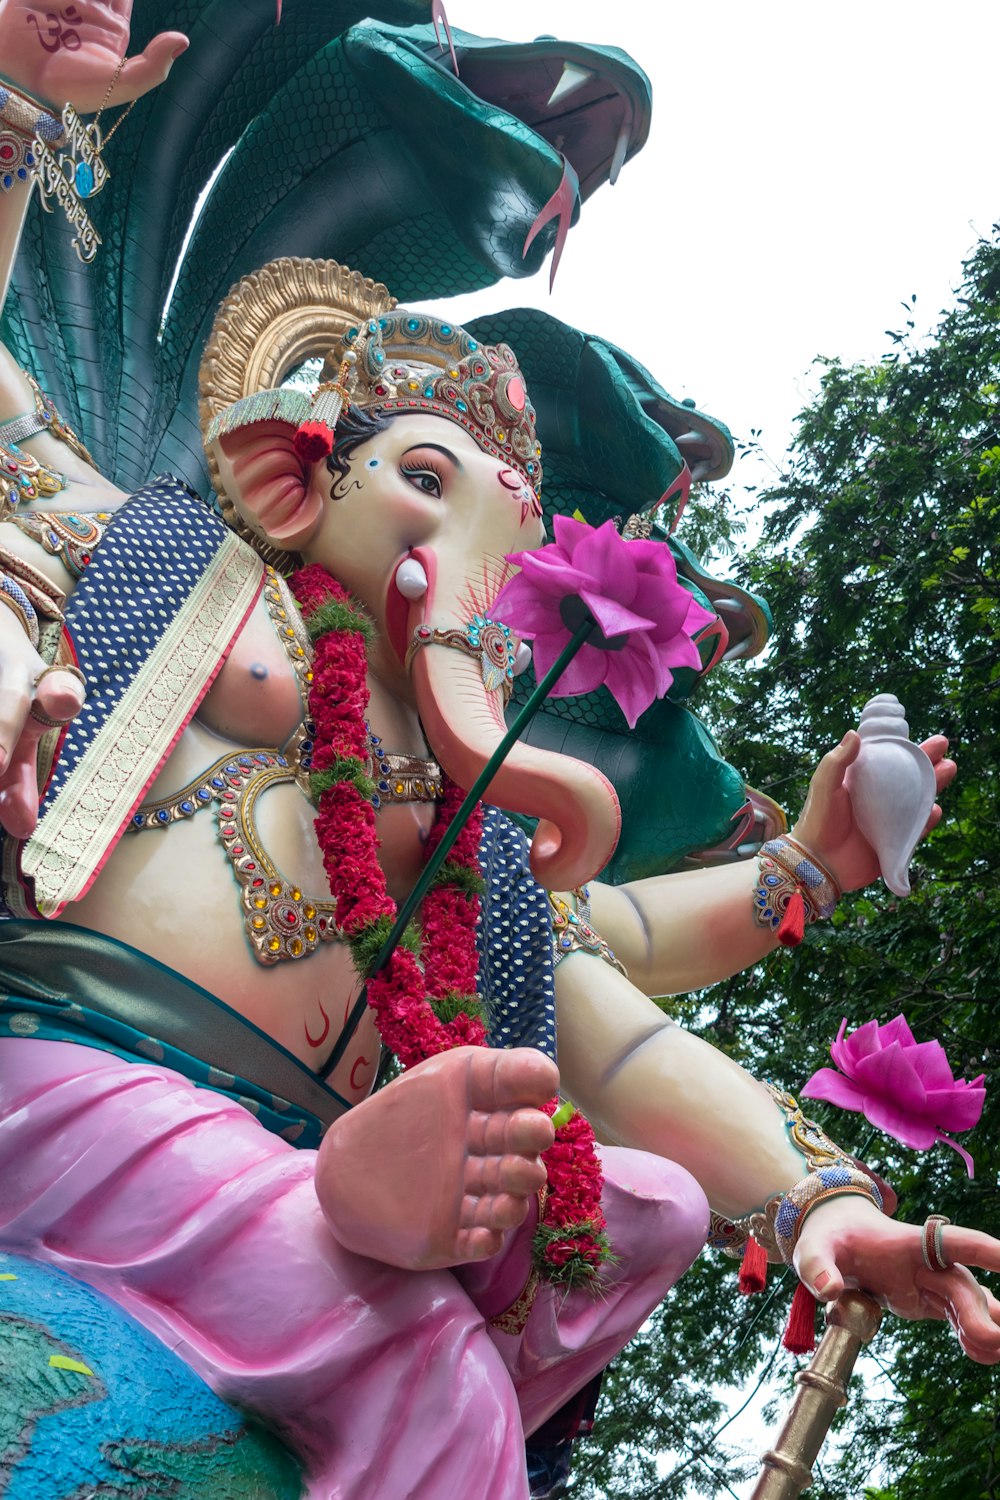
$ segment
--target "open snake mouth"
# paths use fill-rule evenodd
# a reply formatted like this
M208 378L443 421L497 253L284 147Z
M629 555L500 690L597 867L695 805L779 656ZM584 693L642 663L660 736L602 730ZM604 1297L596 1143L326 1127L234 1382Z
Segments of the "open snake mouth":
M644 145L648 135L651 111L651 89L645 73L623 52L611 47L589 47L544 36L531 43L487 42L455 30L454 37L460 83L482 101L505 111L544 139L567 159L579 179L581 198L585 199L605 181L615 182L622 165ZM427 50L450 70L449 55L434 47L432 38Z

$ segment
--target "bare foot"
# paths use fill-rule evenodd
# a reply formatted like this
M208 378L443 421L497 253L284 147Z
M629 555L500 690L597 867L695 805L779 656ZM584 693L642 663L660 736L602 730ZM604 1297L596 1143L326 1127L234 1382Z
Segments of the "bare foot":
M321 1206L335 1238L348 1250L405 1269L431 1269L487 1258L501 1249L504 1231L524 1222L533 1195L545 1182L545 1170L538 1157L553 1141L553 1124L538 1108L556 1093L559 1073L552 1061L532 1049L499 1050L463 1047L425 1061L339 1119L326 1134L317 1162L316 1187Z

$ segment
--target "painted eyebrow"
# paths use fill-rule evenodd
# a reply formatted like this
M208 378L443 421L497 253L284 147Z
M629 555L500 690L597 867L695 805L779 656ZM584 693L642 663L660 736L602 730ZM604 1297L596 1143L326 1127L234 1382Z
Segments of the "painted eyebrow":
M462 463L454 453L446 447L433 443L425 442L410 446L401 457L406 458L410 453L429 449L440 453L460 472L464 472Z

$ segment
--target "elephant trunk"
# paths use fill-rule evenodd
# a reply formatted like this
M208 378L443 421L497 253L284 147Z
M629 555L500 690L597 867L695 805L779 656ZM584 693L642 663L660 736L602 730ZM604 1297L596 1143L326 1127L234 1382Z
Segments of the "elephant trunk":
M485 799L503 809L540 819L531 846L531 869L537 881L550 890L572 890L594 876L611 859L621 827L620 807L613 787L601 773L587 763L517 742L503 761L486 790ZM469 789L506 732L498 692L486 690L478 662L456 650L430 645L415 652L412 674L419 713L430 747L446 773L459 785Z

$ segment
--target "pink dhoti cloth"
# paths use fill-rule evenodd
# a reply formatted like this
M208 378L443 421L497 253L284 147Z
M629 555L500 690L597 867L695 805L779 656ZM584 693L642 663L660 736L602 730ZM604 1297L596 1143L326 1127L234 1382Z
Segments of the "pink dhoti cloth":
M409 1273L348 1253L332 1238L312 1185L316 1153L294 1148L265 1130L245 1109L163 1067L125 1062L97 1049L60 1042L9 1039L0 1041L0 1244L48 1261L109 1295L187 1361L218 1394L273 1427L304 1460L310 1500L527 1500L524 1438L599 1370L630 1338L704 1244L709 1210L700 1187L683 1168L644 1153L606 1148L604 1210L618 1263L604 1272L600 1296L542 1287L521 1335L499 1333L487 1321L515 1301L528 1276L530 1229L513 1232L498 1257L456 1270Z

